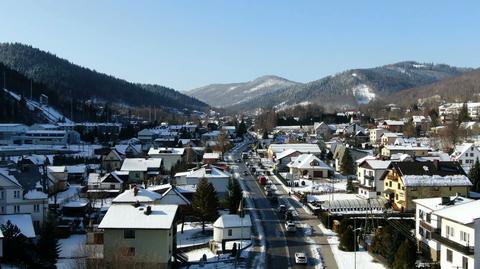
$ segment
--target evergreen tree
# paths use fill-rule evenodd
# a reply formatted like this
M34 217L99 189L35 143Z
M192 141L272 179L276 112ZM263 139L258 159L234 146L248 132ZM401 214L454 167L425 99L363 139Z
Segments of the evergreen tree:
M341 235L340 239L340 243L339 247L343 250L348 251L354 251L356 246L355 245L355 235L352 227L351 226L347 226Z
M227 203L229 210L230 214L236 214L238 210L239 205L243 195L242 196L242 191L239 182L235 179L231 179L229 182L227 187L228 189Z
M414 243L413 243L409 240L405 239L400 245L396 253L394 262L393 263L393 269L404 269L413 268L415 267L416 255L416 249Z
M470 169L469 174L468 176L473 185L471 190L475 192L479 192L480 190L480 163L478 158L477 158L473 167Z
M198 216L202 222L202 232L205 232L205 221L213 221L218 218L218 214L217 210L218 206L218 200L216 192L212 184L208 182L205 178L200 180L197 186L196 192L193 198L192 206Z
M350 153L348 149L346 147L344 154L343 154L340 166L340 170L343 174L348 175L352 175L355 173L354 170L354 163Z
M247 134L247 128L245 123L243 119L242 119L239 125L238 126L236 133L237 133L237 137L242 137L246 132Z
M408 137L416 137L416 131L415 127L413 123L413 119L410 119L409 121L405 123L404 128L403 134Z
M41 258L53 264L55 264L59 256L60 251L60 247L57 236L55 232L56 224L54 219L51 215L44 224L42 228L40 233L40 237L37 246L38 252Z
M353 193L354 191L354 187L353 182L351 178L348 178L347 181L346 189L348 193Z
M459 112L458 117L458 121L459 123L463 122L470 121L470 119L468 111L467 103L463 103L462 107Z

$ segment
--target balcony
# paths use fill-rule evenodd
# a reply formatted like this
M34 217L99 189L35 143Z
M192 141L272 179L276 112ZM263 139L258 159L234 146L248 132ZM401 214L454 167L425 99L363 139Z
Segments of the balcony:
M466 255L473 255L474 253L474 247L472 246L467 246L460 244L445 237L443 237L442 238L440 229L439 229L434 232L431 233L431 238L449 247Z
M366 175L364 175L364 178L370 180L374 180L374 176Z

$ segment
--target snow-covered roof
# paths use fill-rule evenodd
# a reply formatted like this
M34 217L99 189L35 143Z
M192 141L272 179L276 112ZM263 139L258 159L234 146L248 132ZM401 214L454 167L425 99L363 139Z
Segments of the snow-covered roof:
M376 158L376 157L372 155L369 155L365 156L355 161L357 165L359 165L363 163L364 161L369 160L375 160Z
M87 183L89 185L99 184L101 182L101 178L99 173L89 173Z
M456 145L454 151L451 156L454 158L456 158L461 156L467 151L475 145L472 143L464 143L460 145Z
M389 150L424 150L428 151L433 150L429 147L423 146L405 145L385 145L385 148Z
M271 151L275 154L276 154L280 153L288 149L293 149L298 151L301 153L310 153L317 154L322 152L317 144L271 144L269 147Z
M43 192L35 190L31 190L24 195L24 199L31 200L35 200L48 199L48 195Z
M48 166L47 169L48 172L55 173L62 173L66 172L66 167L64 166Z
M439 210L448 207L462 204L474 201L474 200L469 198L452 196L451 198L450 196L450 200L454 202L448 205L442 204L442 198L440 197L427 198L419 199L414 199L413 202L417 204L432 210Z
M436 211L435 214L444 218L463 224L468 224L473 223L475 219L480 218L480 200L476 200L474 201L465 203L454 206L449 207Z
M276 157L277 160L283 159L283 158L288 156L296 152L298 152L297 150L293 149L286 149L286 150L277 154Z
M158 169L161 167L162 159L160 158L151 158L147 159L141 158L126 158L123 163L121 169L121 170L126 171L147 171L150 169Z
M161 205L153 204L149 205L152 211L149 215L145 214L147 209L145 205L139 207L135 207L130 204L113 204L108 210L105 216L99 225L99 229L171 229L178 207L177 205Z
M8 170L2 169L0 169L0 177L4 178L7 182L7 184L12 184L18 187L22 188L22 186L13 175L9 175L9 174Z
M63 205L64 209L66 207L72 208L76 208L83 207L87 206L89 202L88 201L87 199L80 199L76 200L70 201Z
M203 158L204 159L220 159L220 154L216 152L211 152L213 153L204 153Z
M287 166L292 168L303 169L321 169L334 170L313 154L304 154L300 155L291 161Z
M404 185L407 187L436 186L471 186L472 184L468 177L464 175L449 175L445 176L433 175L406 175L402 177Z
M230 228L251 227L252 225L250 217L247 213L243 219L238 215L230 214L226 214L221 216L214 222L213 227L218 228Z
M403 121L393 120L386 120L385 119L384 124L392 126L396 125L397 126L403 126L404 124L404 122Z
M227 172L225 172L215 167L211 166L210 168L204 167L201 168L190 172L186 177L189 178L230 178L231 174Z
M168 154L171 155L183 155L185 150L185 148L167 148L163 147L161 148L157 148L151 147L148 152L148 155Z
M138 191L136 195L135 194L134 188L133 188L126 190L113 199L112 203L135 203L137 200L141 203L152 203L162 198L162 195L150 190L139 187L137 187Z
M367 164L372 168L370 169L379 170L383 170L387 169L391 162L392 161L386 160L388 161L380 160L365 160L366 165Z
M34 238L36 237L32 221L31 215L29 214L10 214L8 215L0 215L0 224L6 224L8 220L9 221L18 227L23 235L28 238Z

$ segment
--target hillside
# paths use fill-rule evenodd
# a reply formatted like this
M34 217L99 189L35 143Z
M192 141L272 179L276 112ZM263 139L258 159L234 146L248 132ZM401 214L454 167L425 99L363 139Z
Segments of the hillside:
M52 54L26 45L15 43L0 43L0 62L10 69L22 74L36 82L42 84L48 89L50 94L55 94L59 96L48 96L52 98L60 98L62 102L89 100L100 100L105 102L125 104L138 107L145 106L153 106L167 108L198 110L207 109L208 105L194 98L187 96L172 89L157 85L144 86L132 83L83 67L74 64L64 59L62 59Z
M229 108L235 111L242 110L251 110L262 107L274 107L278 109L298 104L303 104L314 103L323 105L329 108L347 108L365 104L377 98L383 98L396 92L411 88L430 84L445 79L459 76L471 70L467 68L459 68L441 64L422 64L414 62L401 62L399 63L366 69L353 69L304 84L298 84L284 88L271 93L266 93L259 96L246 102L239 103Z
M256 98L258 96L265 94L272 94L278 90L296 85L299 85L299 83L275 76L262 76L251 81L239 83L219 84L213 84L191 90L186 93L212 106L219 107L226 107L235 105L239 103L244 103Z

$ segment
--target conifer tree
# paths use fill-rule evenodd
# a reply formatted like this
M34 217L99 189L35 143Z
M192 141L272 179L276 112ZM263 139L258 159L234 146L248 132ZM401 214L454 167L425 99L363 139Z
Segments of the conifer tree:
M217 194L212 184L208 182L205 178L200 180L197 186L196 192L193 198L192 206L198 216L202 222L202 232L205 233L205 221L213 221L218 218L218 214L217 210L218 206L218 201Z
M477 158L473 166L470 170L468 176L473 185L472 186L472 191L477 192L479 192L480 190L480 163L478 158Z
M393 263L393 269L400 269L415 268L416 254L415 245L410 241L406 239L400 244L400 245L396 253L394 262Z
M240 185L236 179L231 179L228 184L227 189L228 187L228 191L227 202L230 214L236 214L238 210L240 202L242 198L242 191Z
M348 175L353 175L354 173L354 163L350 153L348 149L345 149L345 151L342 157L341 163L340 166L340 170L343 174Z
M40 233L40 237L37 246L38 252L41 258L53 264L55 264L59 256L60 251L60 247L57 236L55 232L55 228L56 226L55 221L53 217L49 217L43 226Z

